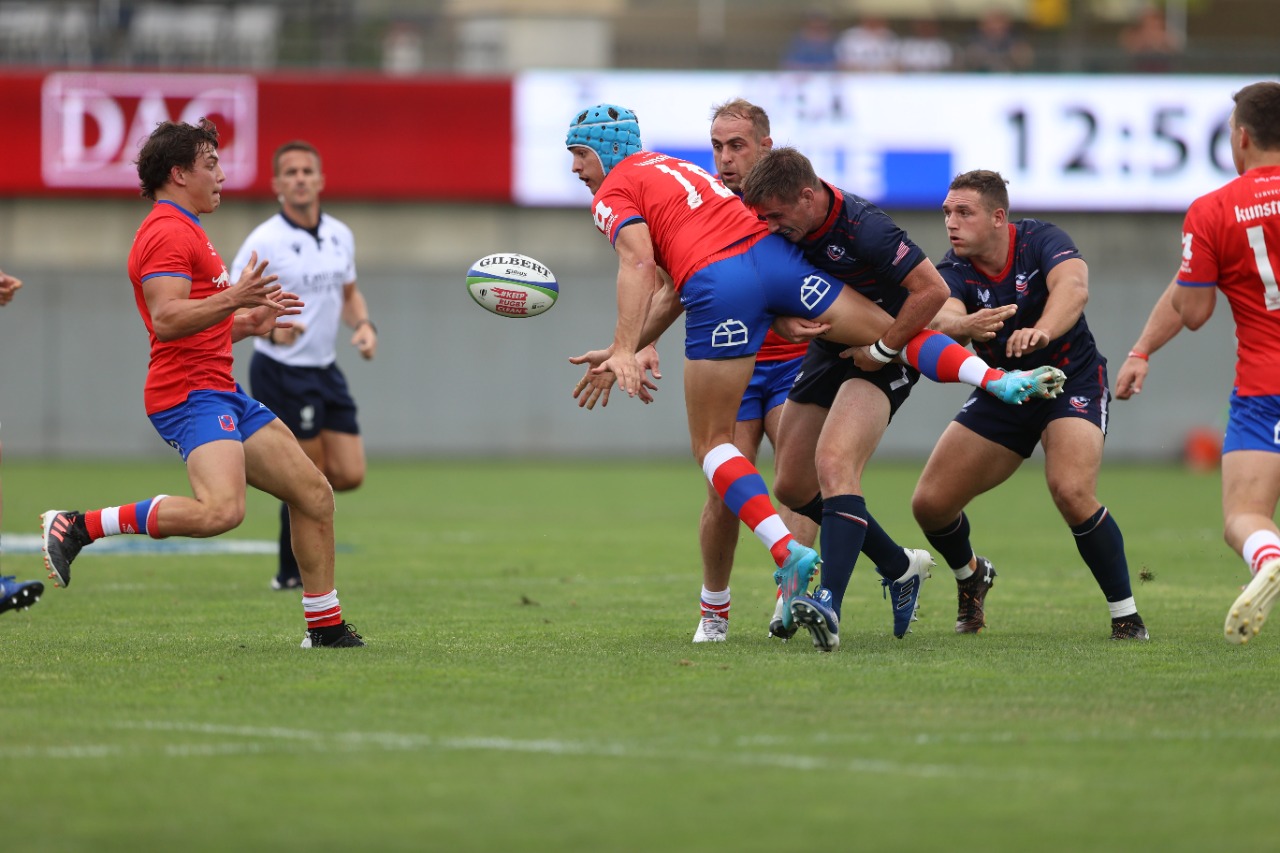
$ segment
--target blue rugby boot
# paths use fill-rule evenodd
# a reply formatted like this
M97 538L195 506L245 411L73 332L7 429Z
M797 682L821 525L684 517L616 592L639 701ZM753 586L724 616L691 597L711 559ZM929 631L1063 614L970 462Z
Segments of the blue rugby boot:
M986 384L983 389L1003 402L1012 405L1019 405L1030 399L1052 399L1061 395L1066 379L1065 374L1057 368L1049 366L1043 366L1028 370L1006 371L1001 377Z
M832 592L820 586L811 596L800 596L792 603L791 608L794 621L810 631L815 649L825 652L833 652L839 648L840 642L838 631L839 618L834 609Z
M894 581L884 577L881 581L892 608L894 636L900 639L908 633L919 600L920 590L924 580L931 577L930 568L936 564L930 552L920 549L905 549L909 559L909 567L905 574Z
M44 592L44 584L38 581L18 582L15 576L1 576L0 581L0 613L8 611L27 608L36 603Z
M781 568L777 569L774 574L774 579L780 590L783 603L782 621L784 629L794 626L791 609L791 605L796 597L805 593L812 578L821 562L818 552L793 540L788 545L789 555Z

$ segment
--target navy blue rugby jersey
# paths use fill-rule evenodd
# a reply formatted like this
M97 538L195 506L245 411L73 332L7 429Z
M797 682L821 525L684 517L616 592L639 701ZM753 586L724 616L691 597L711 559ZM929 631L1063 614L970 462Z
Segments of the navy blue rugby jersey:
M963 302L967 312L1016 304L1019 310L990 341L972 343L974 351L991 365L1011 369L1028 369L1043 365L1052 365L1071 375L1074 367L1087 365L1100 356L1083 312L1070 330L1041 349L1018 358L1005 356L1008 338L1016 330L1034 326L1040 318L1048 298L1047 277L1051 270L1065 260L1082 257L1068 234L1051 223L1029 219L1010 224L1010 256L1003 271L990 279L951 249L937 266L952 295Z
M835 200L823 224L798 244L809 262L848 285L895 317L910 294L901 283L917 265L926 259L926 255L896 223L890 216L868 200L824 182ZM826 341L813 342L836 352L844 351L848 346Z

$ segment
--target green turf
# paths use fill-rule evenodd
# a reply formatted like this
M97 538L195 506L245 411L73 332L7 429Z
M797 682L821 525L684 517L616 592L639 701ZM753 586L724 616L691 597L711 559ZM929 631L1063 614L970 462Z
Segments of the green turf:
M752 535L741 538L730 642L693 647L699 577L695 528L704 485L693 463L438 463L375 461L363 490L339 497L339 589L345 613L370 643L364 650L302 650L299 596L266 589L275 561L269 556L82 556L69 590L50 589L34 609L0 615L0 850L723 851L1039 851L1276 849L1275 801L1280 788L1280 623L1245 649L1226 644L1220 625L1246 571L1221 541L1218 478L1167 468L1108 466L1099 489L1124 530L1139 605L1154 637L1148 645L1109 642L1107 608L1047 495L1040 468L1032 466L971 508L976 544L1001 573L988 601L989 631L979 637L953 635L954 585L944 568L924 588L921 620L904 641L895 640L873 571L861 564L851 585L839 653L819 655L803 634L787 646L766 638L772 564ZM178 464L46 464L10 458L4 468L5 534L36 532L42 509L106 505L187 488ZM875 465L865 484L873 512L905 545L924 545L907 510L918 464ZM237 538L274 538L275 504L255 492ZM38 556L8 555L3 572L43 578Z

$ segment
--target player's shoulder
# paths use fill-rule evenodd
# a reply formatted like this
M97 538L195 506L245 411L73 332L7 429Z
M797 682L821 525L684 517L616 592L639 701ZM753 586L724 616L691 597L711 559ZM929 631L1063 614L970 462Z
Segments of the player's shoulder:
M208 239L197 217L174 204L157 202L140 225L135 238L135 244L158 242L200 241Z
M950 282L963 283L973 268L970 262L960 257L952 250L948 250L941 260L936 263L935 267L942 276Z
M354 233L350 227L342 220L322 210L321 215L321 226L322 230L328 230L345 237L349 242L353 240Z

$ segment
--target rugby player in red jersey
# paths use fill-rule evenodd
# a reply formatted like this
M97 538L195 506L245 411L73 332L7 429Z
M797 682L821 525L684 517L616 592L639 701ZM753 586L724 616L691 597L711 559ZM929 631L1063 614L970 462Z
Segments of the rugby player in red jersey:
M136 302L150 340L150 360L144 392L145 410L160 436L181 455L186 464L193 497L158 495L133 503L83 512L50 510L42 515L45 562L56 585L69 585L71 564L82 548L105 536L140 533L157 539L172 536L211 537L239 526L245 515L246 483L278 498L290 506L294 548L302 575L304 616L307 628L302 647L352 647L365 645L353 627L344 622L334 582L334 501L328 482L303 451L295 437L269 409L241 392L232 375L232 343L290 323L280 318L299 313L302 304L295 294L284 291L255 254L234 284L198 217L218 209L225 175L219 162L217 129L205 118L195 125L162 121L144 143L137 161L142 196L156 203L136 233L127 264Z
M1231 149L1238 178L1192 202L1184 219L1181 262L1171 303L1188 329L1198 329L1211 317L1219 289L1228 301L1235 324L1237 363L1222 457L1222 482L1225 540L1244 560L1253 577L1228 611L1223 630L1228 641L1244 644L1259 632L1280 591L1280 533L1273 519L1280 496L1280 82L1257 82L1237 91L1229 123Z

